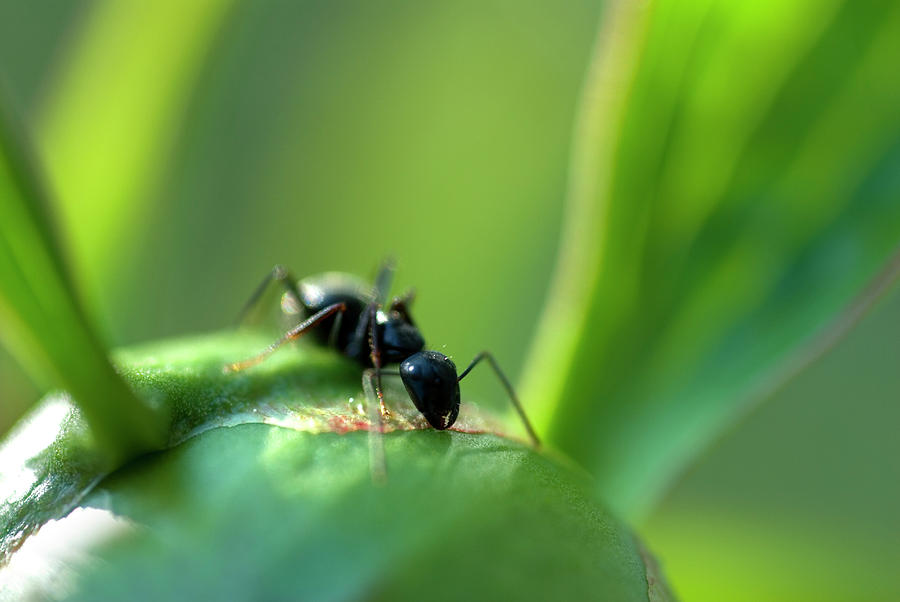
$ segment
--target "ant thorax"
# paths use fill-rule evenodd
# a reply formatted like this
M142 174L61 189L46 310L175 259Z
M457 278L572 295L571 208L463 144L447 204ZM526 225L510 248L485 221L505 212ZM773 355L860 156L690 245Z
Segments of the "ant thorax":
M398 312L394 311L385 312L379 309L376 313L376 331L385 364L392 364L400 362L424 348L425 342L419 330Z
M302 279L297 284L301 297L301 301L306 310L314 310L323 308L336 300L356 299L363 305L370 303L374 300L371 286L363 280L350 274L338 272L328 272ZM295 308L294 314L300 312L296 299L292 294L285 293L282 298L282 308Z

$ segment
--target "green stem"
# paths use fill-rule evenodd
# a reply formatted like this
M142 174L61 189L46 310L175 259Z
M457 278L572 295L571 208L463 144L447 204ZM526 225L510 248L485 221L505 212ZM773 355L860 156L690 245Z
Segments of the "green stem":
M76 298L59 251L54 244L51 228L45 214L48 196L25 144L25 139L5 110L5 105L0 104L0 326L0 337L10 350L37 381L45 385L66 388L82 411L96 439L113 463L146 449L158 446L162 435L160 416L137 398L115 372Z

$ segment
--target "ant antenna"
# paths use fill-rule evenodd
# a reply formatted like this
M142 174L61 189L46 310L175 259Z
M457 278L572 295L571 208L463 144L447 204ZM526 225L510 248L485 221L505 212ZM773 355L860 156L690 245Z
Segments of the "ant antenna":
M458 382L468 375L475 366L484 359L486 359L501 382L506 390L510 400L517 412L524 425L527 432L535 447L540 447L540 441L528 419L509 380L499 366L491 353L486 351L482 351L475 357L464 371L459 376L457 380Z

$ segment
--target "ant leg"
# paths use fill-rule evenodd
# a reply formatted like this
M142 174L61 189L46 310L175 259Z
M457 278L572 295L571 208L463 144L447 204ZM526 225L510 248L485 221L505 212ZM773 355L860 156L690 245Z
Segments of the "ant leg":
M412 325L414 325L409 309L415 299L416 293L415 289L410 289L401 296L394 297L389 307L390 311L395 311L401 315L405 321Z
M271 283L274 282L280 284L296 306L298 311L302 311L303 305L298 287L296 278L283 266L279 264L274 267L255 290L240 312L236 321L236 325L243 324L251 312L256 307Z
M377 484L382 484L386 482L386 462L383 443L384 425L381 413L375 409L376 395L373 390L373 378L375 374L374 369L366 369L363 373L362 382L367 401L367 412L370 423L369 434L369 448L370 470L373 482Z
M336 303L325 308L315 314L287 332L279 339L256 356L245 360L226 365L225 372L230 372L239 371L255 365L261 362L284 344L297 339L310 329L316 326L329 317L338 312L344 312L346 309L346 303Z
M338 334L340 331L344 314L344 311L337 314L334 322L331 327L328 339L328 345L330 348L337 349L338 348L337 341Z
M379 341L376 335L377 312L378 306L374 303L369 306L368 312L370 356L374 371L375 385L375 390L379 404L381 415L385 418L390 418L390 413L385 406L381 378L381 354Z
M370 471L374 484L383 485L386 481L387 472L383 438L384 430L384 424L381 412L375 409L376 396L373 383L375 375L375 370L370 368L363 371L362 384L366 399L367 416L370 423L369 438ZM384 375L400 377L400 372L385 372Z
M374 321L378 306L373 300L366 307L361 314L348 345L344 351L344 355L353 358L363 358L364 346L368 346L370 322ZM371 311L374 305L375 312Z
M510 382L499 366L491 353L483 351L476 356L465 370L458 377L459 382L483 359L487 359L494 371L506 390L512 403L520 417L535 447L540 447L540 442L526 415Z

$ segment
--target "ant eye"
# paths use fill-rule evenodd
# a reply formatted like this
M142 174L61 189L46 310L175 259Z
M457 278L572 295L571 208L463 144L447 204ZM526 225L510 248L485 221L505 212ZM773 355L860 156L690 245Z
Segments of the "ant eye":
M449 428L455 421L459 413L460 395L455 364L446 356L434 351L423 351L410 356L400 364L400 374L407 391L416 407L435 429L442 430Z

